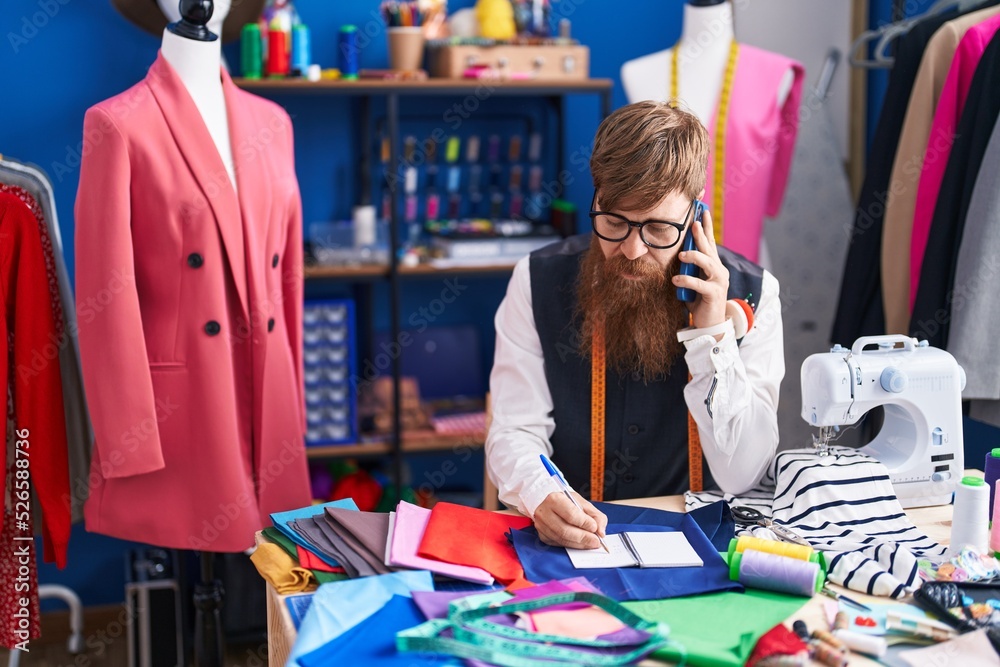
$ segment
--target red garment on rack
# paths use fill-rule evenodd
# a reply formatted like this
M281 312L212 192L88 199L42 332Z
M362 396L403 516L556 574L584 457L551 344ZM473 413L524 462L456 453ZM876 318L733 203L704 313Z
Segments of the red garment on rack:
M6 387L14 408L14 429L28 429L27 449L32 489L40 502L43 518L43 555L46 562L55 561L59 568L65 567L70 530L70 490L61 376L58 355L58 336L38 221L22 199L11 193L0 193L0 295L5 313L0 322L0 387ZM7 471L6 450L0 456L0 470Z
M531 519L518 515L509 515L442 502L434 506L418 551L420 556L450 563L482 568L488 572L498 581L512 588L520 588L530 584L524 578L524 571L507 534L511 529L521 529L533 524Z

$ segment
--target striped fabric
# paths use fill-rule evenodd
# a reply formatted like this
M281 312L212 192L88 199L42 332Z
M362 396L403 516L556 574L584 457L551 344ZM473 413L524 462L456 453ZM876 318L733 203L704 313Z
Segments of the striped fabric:
M790 450L779 453L760 486L737 498L717 492L687 493L685 506L688 511L722 498L731 504L752 507L775 521L792 529L825 554L829 568L828 577L831 582L868 594L898 598L906 595L919 586L917 558L925 558L935 561L943 559L946 549L921 533L909 520L895 495L887 470L882 463L851 448L832 447L828 456L818 456L813 448ZM749 533L761 537L774 537L767 528L756 528Z

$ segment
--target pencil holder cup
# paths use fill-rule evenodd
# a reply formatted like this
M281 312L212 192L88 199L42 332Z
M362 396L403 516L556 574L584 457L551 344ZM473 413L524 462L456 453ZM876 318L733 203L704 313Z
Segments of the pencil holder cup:
M421 27L388 27L388 49L390 65L390 69L400 71L413 71L421 69L424 49L424 37Z

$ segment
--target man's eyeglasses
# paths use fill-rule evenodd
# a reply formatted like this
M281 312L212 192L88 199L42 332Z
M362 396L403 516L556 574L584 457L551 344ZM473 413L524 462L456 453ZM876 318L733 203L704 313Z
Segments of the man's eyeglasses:
M641 239L644 244L655 249L667 249L679 243L688 220L693 210L693 200L685 214L682 222L676 222L652 220L644 222L635 222L617 214L595 210L596 194L595 190L591 205L589 214L594 232L599 238L611 242L623 242L629 235L633 228L637 228Z

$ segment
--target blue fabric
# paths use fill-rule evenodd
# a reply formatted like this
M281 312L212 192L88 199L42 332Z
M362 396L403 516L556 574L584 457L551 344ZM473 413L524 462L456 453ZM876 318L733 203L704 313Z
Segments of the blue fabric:
M332 582L321 585L312 597L313 601L300 626L297 638L286 665L292 667L299 665L299 658L319 648L370 617L380 609L395 595L410 597L413 591L434 591L431 574L423 570L407 570L384 575Z
M318 649L300 657L298 663L304 667L327 667L343 665L418 667L448 665L462 665L461 661L447 656L409 652L401 653L396 650L396 633L419 625L424 622L423 616L411 598L394 595L381 609L368 618Z
M726 502L719 501L687 513L698 525L717 551L724 552L728 551L730 541L735 537L735 522ZM677 528L683 513L669 512L661 510L598 502L594 505L607 516L609 523L658 525Z
M314 505L283 512L272 513L270 517L274 526L284 535L295 543L314 554L333 567L341 565L333 559L319 552L297 532L288 525L291 520L310 518L324 514L326 507L342 508L357 511L358 508L353 499L348 498L318 505Z
M642 521L656 520L657 524L627 523L609 523L607 529L609 534L627 531L633 532L682 531L705 565L698 567L656 568L617 568L576 570L564 548L550 546L541 542L534 527L512 532L513 543L529 581L536 582L564 579L585 574L588 580L608 597L620 601L661 599L724 591L743 591L742 585L729 579L728 567L717 549L690 515L652 510L646 510L641 516Z

